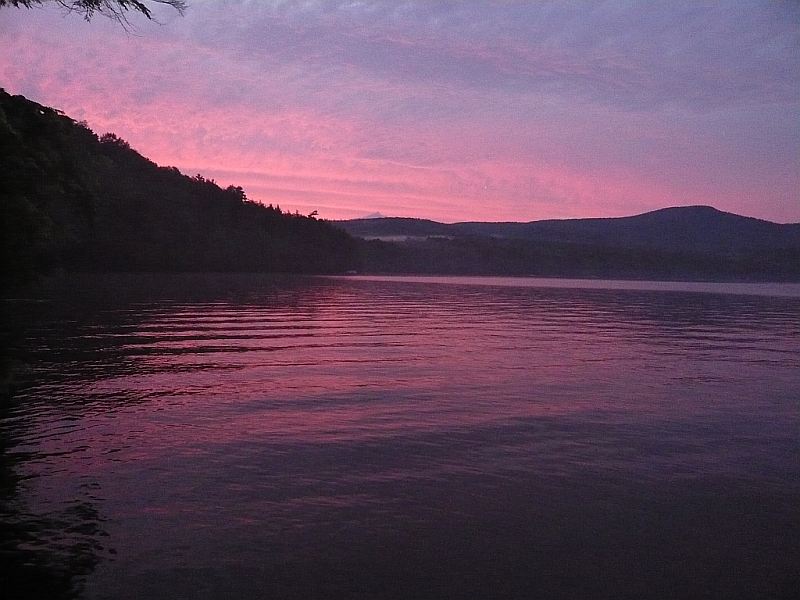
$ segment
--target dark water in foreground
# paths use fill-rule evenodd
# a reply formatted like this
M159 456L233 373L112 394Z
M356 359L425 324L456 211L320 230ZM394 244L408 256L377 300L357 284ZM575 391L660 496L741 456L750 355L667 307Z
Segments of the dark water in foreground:
M444 285L422 281L272 278L240 276L123 276L65 280L42 291L41 298L3 302L16 377L16 395L1 415L4 590L22 585L19 597L172 598L790 598L800 585L800 293L791 286L728 291L723 284L690 293L671 283L644 290L526 287L507 280Z

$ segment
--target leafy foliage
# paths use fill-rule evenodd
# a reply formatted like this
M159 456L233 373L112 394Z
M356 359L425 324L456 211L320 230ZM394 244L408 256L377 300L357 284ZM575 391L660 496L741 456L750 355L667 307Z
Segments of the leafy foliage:
M315 217L289 214L249 200L241 186L222 187L200 175L189 177L173 167L160 167L137 152L126 142L110 132L98 138L90 129L55 110L0 90L0 195L2 206L2 261L4 273L12 279L23 279L35 273L55 268L78 270L138 271L338 272L351 268L356 246L348 234Z
M53 2L71 11L83 14L85 19L89 21L96 13L121 21L125 21L125 16L128 11L139 12L151 20L152 12L147 3L163 4L173 6L180 14L186 9L186 3L182 0L151 0L147 1L141 0L0 0L0 7L7 6L31 8L35 6Z

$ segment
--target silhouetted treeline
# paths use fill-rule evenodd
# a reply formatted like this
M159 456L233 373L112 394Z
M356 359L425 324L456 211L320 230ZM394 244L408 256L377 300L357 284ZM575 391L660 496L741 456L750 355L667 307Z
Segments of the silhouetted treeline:
M766 251L800 250L800 223L781 224L722 211L710 206L679 206L666 208L628 217L549 220L526 222L462 222L449 224L420 219L391 217L351 220L334 222L352 235L365 238L428 237L481 237L576 244L580 246L588 246L659 250L668 253L681 253L742 255Z
M410 239L406 241L359 240L360 270L371 273L481 275L679 280L800 281L800 249L757 250L741 255L656 250L651 248L621 247L586 244L496 238L480 236L463 236L454 238L438 237Z
M352 269L356 245L347 233L315 218L286 213L248 200L241 187L222 187L202 176L188 177L173 167L161 167L137 153L125 141L110 133L99 138L85 126L54 110L0 90L0 197L2 204L2 260L5 277L18 280L49 269L120 271L244 271L322 273Z
M199 175L190 178L173 167L158 167L112 133L98 137L85 126L54 110L0 90L0 210L2 214L2 267L5 281L23 281L32 275L54 269L90 271L174 271L331 273L356 269L363 272L678 279L800 280L800 225L782 225L718 211L710 207L679 207L618 219L585 219L523 223L439 223L414 219L379 219L344 221L333 224L249 201L241 187L223 188ZM407 241L354 240L347 232L364 237L407 237Z
M724 212L708 206L666 208L635 216L618 218L553 220L524 223L491 223L469 222L447 224L408 218L359 219L335 223L360 239L361 269L369 272L489 275L525 275L559 277L607 277L638 279L702 279L800 281L800 224L780 224Z

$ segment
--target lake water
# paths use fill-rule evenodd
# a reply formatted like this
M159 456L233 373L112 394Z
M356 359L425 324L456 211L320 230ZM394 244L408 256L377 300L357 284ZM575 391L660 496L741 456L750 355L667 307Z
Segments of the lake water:
M677 284L452 278L281 278L261 276L140 276L72 277L49 283L32 296L3 301L8 356L15 374L14 396L2 412L2 556L7 586L18 586L20 598L621 598L789 598L800 586L800 293L798 285Z

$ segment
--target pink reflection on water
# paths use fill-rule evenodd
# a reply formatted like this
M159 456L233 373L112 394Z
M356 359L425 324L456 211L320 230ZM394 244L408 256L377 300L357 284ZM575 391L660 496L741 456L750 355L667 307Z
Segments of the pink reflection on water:
M796 498L796 450L798 348L796 299L619 289L567 289L435 283L316 279L278 294L270 286L241 300L177 302L173 299L90 314L86 321L63 319L41 336L40 373L18 409L14 452L25 455L22 486L30 515L65 515L64 522L84 526L85 515L74 511L76 498L93 507L119 553L99 566L94 588L122 597L125 586L157 574L159 583L180 572L230 574L230 565L300 560L301 570L329 551L336 558L359 542L390 549L403 531L416 549L416 531L428 532L437 550L478 522L481 541L496 535L499 560L537 545L549 526L556 564L572 560L575 547L561 540L583 534L602 556L627 539L646 551L675 528L675 489L711 486L715 510L732 489L756 491L746 510L771 504L780 519L790 512L774 498ZM677 561L684 560L686 534L694 535L701 553L725 526L693 533L710 512L688 513L675 537ZM469 539L457 547L472 568L486 557ZM652 539L636 531L656 510L665 514ZM588 519L586 507L596 500L597 512ZM373 554L354 548L359 561ZM744 515L734 501L730 514ZM777 522L766 509L763 522ZM226 278L223 295L235 284Z
M762 356L763 347L749 348L749 344L765 342L742 328L736 333L736 358L726 358L713 348L726 342L726 328L698 323L671 325L648 313L647 306L624 306L624 318L612 297L563 297L561 304L548 294L533 301L521 291L508 296L475 288L460 288L445 292L432 303L427 295L389 294L378 303L360 305L348 285L331 287L302 310L252 306L244 309L217 307L212 311L188 307L153 313L128 334L122 347L132 364L122 373L83 383L81 393L98 401L119 402L110 415L98 414L97 433L113 444L125 439L119 458L140 458L174 451L186 456L205 452L204 447L249 442L333 443L467 430L496 423L574 415L600 421L618 418L636 423L665 417L701 417L720 409L722 405L704 401L735 381L747 389L759 367L748 358ZM792 383L775 377L773 389Z

